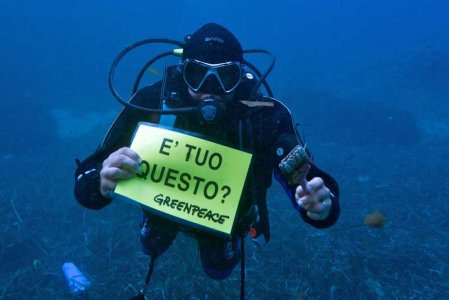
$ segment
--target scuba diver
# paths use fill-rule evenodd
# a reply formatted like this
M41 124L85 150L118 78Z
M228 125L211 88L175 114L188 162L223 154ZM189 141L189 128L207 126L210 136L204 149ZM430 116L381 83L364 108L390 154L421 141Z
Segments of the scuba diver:
M232 33L222 26L214 23L207 23L185 38L184 42L169 42L179 47L172 53L181 57L179 64L167 67L162 80L140 89L135 85L133 95L128 102L119 97L114 88L111 75L110 86L113 94L125 106L108 131L102 143L94 153L83 161L77 160L74 191L77 201L86 208L98 210L111 203L118 182L131 179L141 172L142 160L138 153L129 147L135 130L139 122L148 122L190 132L219 141L236 149L243 149L252 153L252 160L245 183L233 232L229 235L218 235L212 232L190 227L143 207L140 236L144 253L152 257L144 288L136 299L145 299L144 294L152 273L155 259L161 256L170 246L179 232L184 232L197 240L203 270L210 278L220 280L228 277L240 261L244 278L244 237L249 233L254 242L261 244L270 241L270 234L267 204L267 189L271 186L273 175L281 183L294 208L305 222L316 228L328 228L337 221L340 212L338 184L332 177L317 167L303 141L287 107L273 97L265 78L274 66L274 58L269 70L262 74L243 57L248 53L270 53L264 50L243 50L240 43ZM298 149L306 159L301 165L290 167L289 172L280 166L286 161L299 161L294 157ZM270 97L263 95L262 84ZM132 48L128 48L116 62ZM244 297L243 287L240 296ZM152 40L159 43L164 40ZM110 70L112 75L115 67Z

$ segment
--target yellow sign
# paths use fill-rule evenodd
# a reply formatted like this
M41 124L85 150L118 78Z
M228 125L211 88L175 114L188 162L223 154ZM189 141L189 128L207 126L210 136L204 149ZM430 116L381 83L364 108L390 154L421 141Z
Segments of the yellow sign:
M142 204L164 215L168 215L179 222L231 235L244 184L250 164L252 155L248 153L187 134L169 130L154 124L146 123L139 123L130 147L137 152L142 159L142 173L129 180L121 180L115 189L115 193Z

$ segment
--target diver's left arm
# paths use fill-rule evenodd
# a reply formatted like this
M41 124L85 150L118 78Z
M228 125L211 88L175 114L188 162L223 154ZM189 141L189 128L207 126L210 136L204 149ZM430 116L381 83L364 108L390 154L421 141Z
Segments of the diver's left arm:
M304 148L304 143L298 135L295 129L296 125L293 121L291 114L287 107L278 101L274 101L274 107L268 117L272 122L277 124L277 138L275 142L274 174L276 179L280 182L286 191L294 207L300 214L303 220L307 223L317 228L326 228L331 226L337 222L340 213L339 194L339 189L338 184L334 178L316 166L310 152L306 150L310 158L309 162L310 168L306 174L307 185L301 187L300 182L295 173L289 178L284 178L278 167L279 163L296 145L301 144Z
M339 195L339 190L337 182L329 175L312 163L306 178L307 182L306 191L299 183L291 180L287 180L283 178L278 168L275 168L275 178L279 181L286 191L294 208L298 211L305 222L317 228L326 228L335 224L339 217L340 212Z
M340 213L339 194L338 184L332 177L316 167L313 164L307 177L307 183L305 187L295 183L296 188L295 189L294 196L291 200L295 202L299 207L299 211L304 221L318 228L324 228L332 226L338 219Z

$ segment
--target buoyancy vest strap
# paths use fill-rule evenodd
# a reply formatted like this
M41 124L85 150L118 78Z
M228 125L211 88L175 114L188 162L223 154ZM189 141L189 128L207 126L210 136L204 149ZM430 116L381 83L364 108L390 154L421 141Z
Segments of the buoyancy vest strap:
M154 255L152 255L151 258L148 272L147 273L145 280L145 284L144 289L147 287L151 279L152 274L154 269L155 259L156 261L156 256Z
M245 299L245 251L244 238L244 234L242 234L241 237L241 244L240 242L241 248L241 280L240 295L240 299L243 300Z
M160 118L159 124L166 126L170 128L173 128L176 120L177 115L161 115ZM163 105L163 109L165 110L169 110L170 109L164 101Z
M138 295L137 295L130 299L133 300L141 300L145 299L146 300L145 295L147 289L152 276L153 271L154 269L155 261L157 257L154 255L152 255L151 258L148 271L146 275L146 276L143 288L141 290Z

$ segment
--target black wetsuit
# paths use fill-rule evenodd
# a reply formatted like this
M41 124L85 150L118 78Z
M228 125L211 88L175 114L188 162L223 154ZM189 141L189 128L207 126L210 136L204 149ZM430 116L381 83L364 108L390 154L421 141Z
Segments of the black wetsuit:
M289 186L280 174L278 167L280 161L298 142L291 116L287 108L276 100L270 101L275 106L264 106L256 108L249 108L237 100L248 99L248 87L241 83L234 97L236 101L226 106L226 110L219 121L212 124L205 124L197 113L176 116L174 127L212 137L234 147L247 149L253 153L253 162L243 193L239 221L235 234L228 238L219 237L212 234L193 230L193 234L197 239L204 269L210 277L218 279L227 277L240 259L239 244L241 234L248 229L248 212L254 204L258 205L260 217L258 230L264 234L266 241L270 238L266 195L267 189L271 186L273 174L283 185L294 207L300 214L304 221L318 228L329 227L335 223L339 215L339 190L335 180L312 163L307 178L321 177L333 195L331 212L326 219L319 221L312 220L307 216L306 211L298 206L294 197L295 186ZM159 122L159 117L153 114L124 108L108 132L101 146L88 158L78 164L75 176L75 196L80 204L91 209L101 209L112 201L101 195L99 185L99 172L105 159L114 151L130 145L131 139L138 122ZM145 211L142 222L141 239L145 252L150 255L159 256L170 246L181 227L175 223ZM142 89L134 96L131 102L140 106L151 108L161 108L161 82ZM192 105L191 97L185 97L186 106Z

